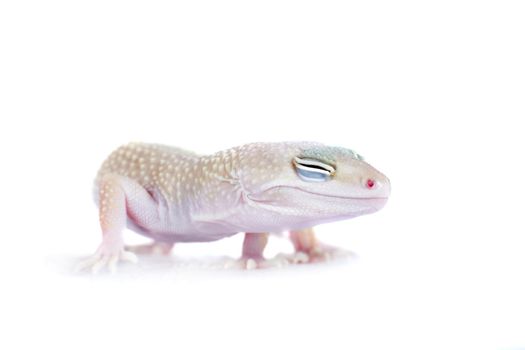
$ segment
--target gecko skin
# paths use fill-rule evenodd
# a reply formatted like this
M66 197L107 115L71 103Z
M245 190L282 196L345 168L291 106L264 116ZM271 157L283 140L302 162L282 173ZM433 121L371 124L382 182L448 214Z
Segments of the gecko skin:
M269 234L289 231L291 240L302 262L318 260L331 249L317 241L311 228L318 224L347 219L377 211L385 205L390 193L390 183L387 177L366 162L352 150L310 142L284 142L280 143L252 143L207 155L200 155L177 148L154 144L133 143L118 148L104 162L96 178L95 187L103 238L97 252L84 264L95 272L106 266L113 272L118 261L136 259L132 251L140 253L169 253L175 243L212 241L244 232L245 236L241 260L247 268L264 266L263 253ZM127 227L152 239L152 244L126 248L122 238L123 230Z

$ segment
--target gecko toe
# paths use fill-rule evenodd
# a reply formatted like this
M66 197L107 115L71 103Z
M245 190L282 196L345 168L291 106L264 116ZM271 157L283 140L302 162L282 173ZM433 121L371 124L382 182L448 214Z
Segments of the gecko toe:
M115 274L117 270L118 256L113 256L109 258L107 265L108 269L111 274Z
M91 273L94 275L98 274L102 268L108 264L110 258L106 256L101 256L92 264L91 269Z
M246 260L246 269L249 270L256 269L258 266L257 262L253 259L250 258Z
M103 249L98 249L96 253L91 256L78 264L75 269L75 272L78 273L88 270L94 275L98 274L100 272L106 268L112 274L116 273L119 262L127 262L136 263L137 259L136 255L123 249L112 251L107 251Z

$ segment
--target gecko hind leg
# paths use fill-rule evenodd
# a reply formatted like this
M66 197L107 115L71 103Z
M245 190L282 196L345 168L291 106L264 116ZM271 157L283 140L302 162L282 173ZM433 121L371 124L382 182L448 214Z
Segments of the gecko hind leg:
M124 246L126 250L134 253L140 255L157 255L166 256L170 254L175 243L170 243L158 241L153 241L153 242L146 244L128 246Z
M344 256L347 256L351 253L339 248L328 245L319 241L316 237L312 228L307 229L290 231L290 239L295 249L295 253L287 257L287 260L291 263L311 263L325 261Z
M148 225L155 224L159 219L156 202L146 190L137 182L130 178L115 174L110 173L105 175L100 179L99 186L99 212L100 224L103 235L102 242L96 251L93 256L82 262L77 267L77 271L86 269L90 269L92 273L96 273L106 267L112 272L115 272L118 261L128 261L135 262L137 259L135 254L125 250L122 234L125 227L128 216L132 218L143 225Z

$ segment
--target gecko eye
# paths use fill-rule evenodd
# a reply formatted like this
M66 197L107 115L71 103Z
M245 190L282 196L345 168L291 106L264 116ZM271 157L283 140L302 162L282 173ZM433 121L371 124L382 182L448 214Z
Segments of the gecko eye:
M335 173L335 168L331 165L322 162L315 159L307 158L303 158L295 157L293 160L293 164L295 168L298 175L302 180L310 182L324 182L329 180Z

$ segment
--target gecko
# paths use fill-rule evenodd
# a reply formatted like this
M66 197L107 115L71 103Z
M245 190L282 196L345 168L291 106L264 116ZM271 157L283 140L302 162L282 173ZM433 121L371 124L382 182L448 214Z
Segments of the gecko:
M297 257L293 262L310 262L322 260L333 248L319 241L314 234L313 227L320 224L347 219L375 212L385 206L391 191L389 179L353 150L314 142L258 142L235 147L208 155L201 155L178 148L159 144L131 143L114 150L103 163L95 179L95 199L98 204L102 241L95 253L81 265L83 269L89 269L95 273L104 268L114 272L120 261L137 261L136 254L169 254L175 244L187 242L202 242L213 241L244 232L244 238L240 263L246 269L264 267L265 259L263 255L270 234L287 232ZM135 246L125 246L122 232L127 228L149 238L152 243Z

